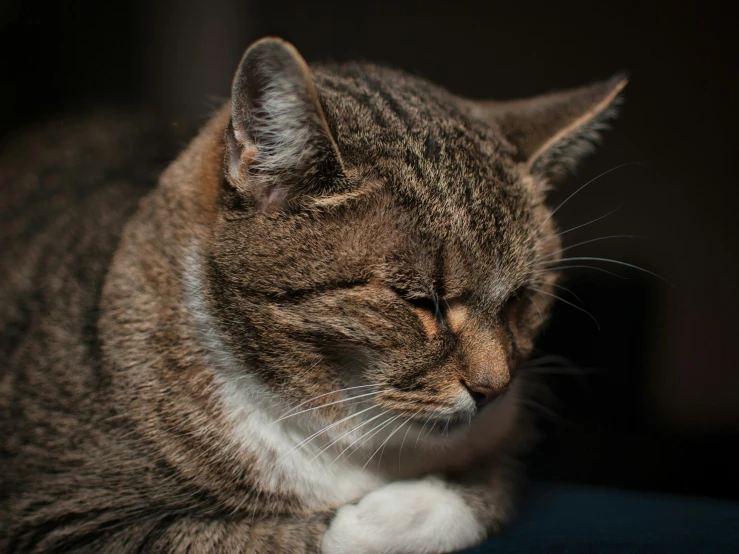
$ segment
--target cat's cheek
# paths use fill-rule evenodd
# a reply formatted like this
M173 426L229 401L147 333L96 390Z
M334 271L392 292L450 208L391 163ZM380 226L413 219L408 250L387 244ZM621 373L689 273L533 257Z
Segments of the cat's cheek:
M386 485L362 498L357 504L343 506L338 511L324 537L322 548L322 554L351 554L357 553L376 554L416 554L453 552L477 544L486 537L485 529L472 510L457 493L438 477L428 477L423 479L397 482Z

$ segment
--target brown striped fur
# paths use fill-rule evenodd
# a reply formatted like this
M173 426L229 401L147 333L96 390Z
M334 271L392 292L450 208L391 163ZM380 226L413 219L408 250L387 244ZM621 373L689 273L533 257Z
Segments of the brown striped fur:
M232 98L154 182L174 141L143 124L111 116L58 122L5 146L0 163L2 219L0 397L3 472L0 481L0 549L4 552L318 552L328 528L334 529L324 551L432 552L445 544L347 546L334 515L402 478L412 483L430 473L446 475L439 483L462 499L484 532L496 532L511 516L516 475L513 456L528 436L517 399L527 392L515 369L526 359L549 307L556 273L535 271L542 258L556 259L560 244L545 196L550 179L584 152L624 82L618 80L516 103L479 103L461 99L419 78L369 64L308 67L292 47L274 38L252 45L237 71Z

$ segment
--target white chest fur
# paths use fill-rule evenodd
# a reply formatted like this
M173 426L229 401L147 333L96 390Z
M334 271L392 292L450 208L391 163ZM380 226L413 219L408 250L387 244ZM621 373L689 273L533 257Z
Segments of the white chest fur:
M376 472L368 471L339 455L334 448L322 452L319 446L334 438L330 432L324 433L320 441L311 440L311 431L294 424L291 420L278 421L288 407L243 367L234 357L217 330L217 326L202 298L202 282L197 255L191 253L185 277L187 307L194 324L198 340L207 358L207 365L212 368L217 385L215 394L231 427L230 438L251 458L256 457L256 464L260 471L260 485L273 490L291 491L298 494L309 507L339 506L357 499L387 482Z

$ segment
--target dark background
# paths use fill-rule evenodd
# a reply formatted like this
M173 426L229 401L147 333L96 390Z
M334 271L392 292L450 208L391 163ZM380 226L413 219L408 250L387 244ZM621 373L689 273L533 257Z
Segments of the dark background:
M399 67L426 77L464 96L506 99L578 85L627 70L631 78L621 115L599 150L551 198L556 205L585 182L623 163L634 162L597 179L557 213L564 230L619 209L601 220L565 235L568 244L617 234L635 237L596 241L572 250L573 255L613 258L660 274L671 286L645 273L614 264L591 262L618 275L592 270L572 270L566 284L579 298L565 297L588 310L599 321L600 329L583 313L561 303L541 343L542 350L569 359L544 370L557 402L543 401L538 408L547 437L531 463L537 477L589 482L613 486L739 498L739 373L735 346L739 332L737 176L737 42L733 17L708 3L687 4L518 2L337 2L212 0L208 2L164 0L131 2L8 0L0 4L0 50L2 54L0 101L0 140L12 140L12 131L60 112L79 111L98 105L144 108L169 121L202 120L226 97L233 71L246 45L265 34L277 34L293 42L308 60L366 59Z

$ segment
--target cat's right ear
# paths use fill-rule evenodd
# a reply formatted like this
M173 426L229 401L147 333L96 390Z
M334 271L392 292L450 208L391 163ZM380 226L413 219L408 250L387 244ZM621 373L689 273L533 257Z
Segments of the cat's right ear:
M608 80L574 89L514 101L469 101L473 115L489 122L498 128L505 137L516 149L515 160L523 164L527 171L536 177L548 179L557 179L573 168L581 158L592 150L608 120L614 117L619 94L628 81L624 75L618 75Z
M231 103L231 117L226 133L226 178L237 190L253 197L257 209L264 212L278 209L304 191L323 196L334 191L343 178L341 158L328 128L308 66L294 47L281 39L267 38L258 41L248 48L243 57L233 80Z

